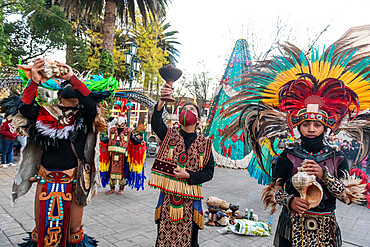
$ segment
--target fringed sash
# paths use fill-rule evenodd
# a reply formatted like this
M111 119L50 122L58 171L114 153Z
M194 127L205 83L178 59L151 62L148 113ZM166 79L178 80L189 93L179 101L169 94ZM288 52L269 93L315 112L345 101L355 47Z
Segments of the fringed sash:
M178 179L172 175L167 172L161 171L163 172L157 172L152 169L150 180L148 184L153 187L158 188L169 194L176 195L185 198L190 198L196 200L203 199L202 192L202 185L189 185L185 179ZM166 162L162 162L157 160L156 159L153 165L153 168L162 169L163 167L170 168L172 172L177 167L174 165Z

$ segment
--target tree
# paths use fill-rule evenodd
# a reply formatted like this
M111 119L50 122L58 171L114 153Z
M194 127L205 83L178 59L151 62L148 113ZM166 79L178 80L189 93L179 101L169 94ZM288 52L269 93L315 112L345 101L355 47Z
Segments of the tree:
M7 35L5 32L5 23L4 21L7 16L12 13L20 11L22 8L22 4L25 2L22 0L18 1L4 0L0 0L0 68L1 70L5 67L3 66L7 66L11 65L11 61L10 61L12 56L7 51L8 46L9 48L9 40Z
M249 48L253 61L262 61L273 55L280 54L278 43L287 42L293 43L299 47L307 47L307 51L310 50L313 45L315 45L322 36L328 29L330 25L323 23L321 27L315 26L311 26L305 27L289 20L278 17L276 21L275 27L275 31L273 31L267 36L264 35L265 30L261 30L255 27L253 21L249 21L243 25L248 27L244 29L245 33L245 37L249 44ZM302 29L306 29L306 35L297 35ZM228 56L225 54L226 58Z
M25 5L17 9L12 10L22 14L22 18L14 22L3 22L4 33L7 38L5 46L5 56L10 58L9 64L13 66L22 58L24 63L26 63L38 56L42 56L52 49L60 49L64 47L68 39L71 35L71 28L65 17L64 13L56 6L46 9L44 0L36 0L32 2L25 1Z
M163 34L159 35L158 47L160 47L160 48L168 53L168 55L167 59L168 63L175 65L176 62L177 64L177 60L176 57L178 57L180 52L178 50L175 46L177 45L181 45L181 43L177 41L177 37L174 36L180 32L176 31L169 31L167 30L171 27L171 23L165 23L165 19L161 20L163 21L160 21L159 25L163 27L162 33Z
M208 72L199 72L201 73L193 74L191 75L191 79L188 80L186 77L183 77L183 83L182 83L189 91L192 96L196 99L198 106L200 109L201 116L205 115L205 107L207 100L210 97L209 92L211 92L210 87L211 89L212 85L213 78L211 78Z
M181 104L184 100L186 97L186 92L182 86L178 87L177 86L173 92L172 97L176 100L173 103L173 111L172 113L174 114L177 108L181 106Z
M147 22L147 15L151 16L154 20L160 15L165 13L165 6L168 0L120 0L98 0L94 1L90 0L86 1L72 0L69 1L65 0L61 0L60 4L68 15L71 17L73 13L77 16L77 20L84 19L92 14L95 16L100 16L104 13L103 32L102 49L102 53L105 57L99 61L111 61L111 64L101 63L105 68L109 67L114 68L113 59L108 56L113 56L114 38L114 34L116 22L116 12L120 18L121 23L128 23L129 17L133 23L136 24L136 5L137 5L144 24L145 26Z

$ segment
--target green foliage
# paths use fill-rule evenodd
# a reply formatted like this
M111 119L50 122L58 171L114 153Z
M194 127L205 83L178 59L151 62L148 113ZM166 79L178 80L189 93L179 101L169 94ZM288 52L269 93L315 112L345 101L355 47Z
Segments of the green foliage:
M141 61L142 72L146 76L141 80L143 87L153 94L153 91L157 91L157 96L160 88L164 84L164 80L160 76L158 70L159 68L168 63L167 59L168 55L167 51L162 49L159 45L160 40L159 38L163 31L163 26L159 25L157 22L153 21L145 26L139 23L138 22L134 31L134 36L135 40L139 46L137 51L137 55L138 55Z
M108 77L113 75L114 73L114 69L113 56L110 54L109 54L107 50L104 50L101 55L100 59L99 68L100 72L102 72L105 77Z
M4 21L7 16L12 13L14 13L22 9L23 9L22 4L24 4L24 1L0 0L0 8L1 6L0 13L0 69L5 66L7 66L11 65L11 61L12 55L7 52L7 48L9 45L9 40L6 33L5 32Z
M166 51L168 55L167 58L168 63L175 65L176 62L177 64L177 60L176 57L178 57L180 53L176 47L174 46L179 45L181 45L181 43L177 41L176 42L177 38L176 35L180 32L176 31L169 31L167 30L171 27L171 23L165 23L163 19L159 24L162 28L162 31L159 36L159 40L157 46Z
M72 67L76 70L82 72L87 68L88 64L89 54L89 50L88 43L83 39L77 36L71 36L68 36L67 42L66 57L66 63Z
M69 38L72 37L71 26L66 20L65 16L58 6L53 6L48 9L45 8L45 2L42 0L37 0L33 1L25 1L22 7L13 6L5 12L21 14L23 17L13 22L5 21L3 25L3 32L7 40L3 48L5 56L9 58L9 63L13 66L22 58L25 63L27 63L34 58L38 56L42 56L49 51L53 49L63 49Z
M66 19L64 14L58 6L53 6L47 10L46 8L42 7L43 5L41 3L34 8L35 12L28 18L28 23L30 27L31 38L36 38L40 44L48 44L54 48L60 49L64 47L68 36L71 35L71 27Z
M2 22L0 22L0 69L2 66L6 66L10 65L11 54L7 54L6 51L6 47L7 47L9 42L5 35L4 26Z

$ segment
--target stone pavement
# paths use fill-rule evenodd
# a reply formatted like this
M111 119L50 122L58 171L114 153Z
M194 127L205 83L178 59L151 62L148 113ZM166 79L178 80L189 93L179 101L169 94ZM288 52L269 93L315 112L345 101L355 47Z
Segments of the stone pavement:
M99 193L85 209L83 224L85 232L99 240L99 246L103 247L118 246L126 247L133 246L154 246L156 235L156 226L153 221L154 213L154 208L157 202L158 191L146 186L144 191L135 191L127 188L123 196L113 195L105 195L106 188L99 189ZM34 186L28 194L18 200L15 206L11 207L11 190L12 180L15 174L15 168L11 167L7 169L0 168L0 247L14 246L27 236L26 232L34 229L33 214ZM252 208L261 220L265 220L267 215L260 200L260 192L263 187L257 184L256 180L249 177L247 171L216 168L214 179L203 186L203 191L205 198L209 196L217 196L229 202L239 204L241 209ZM363 206L351 205L345 205L338 201L336 214L342 232L343 246L349 247L358 246L370 246L370 210ZM231 233L222 235L216 231L221 227L210 227L206 226L204 230L199 232L199 245L204 247L221 246L272 246L273 236L265 237L239 236ZM149 171L154 159L149 158L147 164L146 175L149 176ZM277 222L278 215L277 212L274 216L274 230ZM203 207L207 208L204 200Z

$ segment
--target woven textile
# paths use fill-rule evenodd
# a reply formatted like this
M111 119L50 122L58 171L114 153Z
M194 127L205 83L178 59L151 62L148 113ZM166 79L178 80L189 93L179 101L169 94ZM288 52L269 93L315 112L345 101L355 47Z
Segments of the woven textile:
M170 194L164 194L164 200L162 205L161 220L159 227L158 237L157 242L157 247L183 247L190 246L191 242L191 238L193 217L193 200L184 198L183 207L184 205L183 214L183 220L174 222L170 219Z

